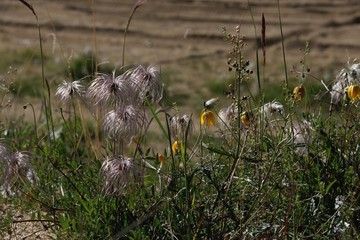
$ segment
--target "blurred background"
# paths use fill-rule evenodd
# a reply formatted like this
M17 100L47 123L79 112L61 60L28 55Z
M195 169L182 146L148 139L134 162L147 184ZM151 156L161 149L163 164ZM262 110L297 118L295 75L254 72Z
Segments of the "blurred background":
M153 65L161 67L167 90L167 98L169 102L174 102L191 112L199 112L205 100L222 95L227 86L234 76L228 69L227 61L232 45L224 40L222 29L226 28L229 33L234 33L236 26L240 26L240 34L244 36L247 44L244 48L244 57L250 61L251 66L255 67L255 31L259 39L261 35L261 15L264 14L266 25L266 49L265 82L268 87L268 101L277 98L285 77L284 73L278 8L276 0L149 0L138 8L133 17L127 37L125 56L125 65ZM99 71L111 71L121 66L124 31L136 1L130 0L26 0L34 7L40 23L45 61L45 75L54 90L64 80L75 80L91 74L96 66ZM347 62L360 57L360 0L280 0L280 8L289 78L295 86L299 77L291 73L291 68L299 69L304 55L302 51L307 40L310 44L310 51L305 63L313 77L307 77L304 84L309 85L316 84L316 90L323 88L319 82L322 78L329 86L340 69L347 66ZM35 102L41 95L41 63L38 32L36 19L30 10L18 0L0 0L0 78L4 88L10 85L12 104L21 106L27 102ZM10 110L15 114L24 114L24 110L18 106ZM254 84L249 82L250 90L256 94L256 81L254 75ZM252 22L251 11L255 22L255 28ZM8 102L7 98L3 100L2 106Z

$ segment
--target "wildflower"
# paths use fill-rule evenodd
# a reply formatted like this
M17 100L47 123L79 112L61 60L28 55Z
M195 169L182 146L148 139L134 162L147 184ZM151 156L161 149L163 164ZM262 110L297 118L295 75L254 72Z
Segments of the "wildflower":
M142 126L144 121L144 117L141 111L137 108L132 105L127 105L129 106L122 107L112 111L106 114L105 119L103 123L104 129L110 139L121 140L119 139L129 138L132 136L137 134L140 130Z
M218 116L219 118L220 128L224 130L232 126L235 121L237 115L237 111L234 106L233 104L228 107L227 107L220 109Z
M205 102L204 103L204 108L207 109L211 109L215 107L215 106L218 102L218 98L213 98Z
M207 109L203 110L202 114L201 115L200 121L201 125L206 125L204 126L209 127L216 124L216 117L215 113L209 110L205 110Z
M347 90L347 94L351 101L355 101L356 99L360 99L360 87L357 85L353 85L349 86Z
M119 196L123 195L123 191L129 184L131 175L131 171L133 168L133 159L127 157L119 156L115 156L111 157L107 157L101 166L100 173L103 179L102 191L107 195L114 196Z
M303 121L297 125L292 128L293 139L293 143L294 143L296 149L295 152L300 155L306 155L308 154L308 150L307 146L312 143L312 136L311 132L313 129L308 121Z
M157 158L161 165L165 162L166 159L165 158L162 154L157 154Z
M303 85L302 84L298 86L296 86L293 90L293 97L295 100L296 101L300 101L305 95L305 89Z
M172 146L172 150L173 154L175 154L180 151L182 143L181 141L175 141Z
M4 182L1 187L3 195L11 195L15 194L11 190L11 185L15 180L19 178L23 180L27 179L33 185L38 178L36 174L31 163L31 158L29 154L30 153L17 151L12 153L7 151L5 146L0 143L0 152L1 156L5 161L5 169Z
M269 118L276 113L283 115L284 111L284 108L282 104L276 101L272 101L274 102L270 102L263 105L260 110L260 113L262 113L264 117Z
M130 87L125 78L123 74L115 78L115 72L112 76L110 75L99 73L96 77L91 83L87 91L87 97L97 105L116 103L122 103L127 102L128 99L131 98L131 94Z
M144 104L147 101L152 104L158 103L162 98L163 94L163 90L161 81L160 72L158 68L150 66L146 69L140 65L134 69L128 70L124 75L130 79L130 83L135 90L137 94L140 104Z
M251 113L250 113L246 111L242 112L242 113L240 117L241 121L245 126L249 126L251 122Z
M74 96L82 96L84 92L84 87L81 85L79 80L76 81L71 82L67 82L65 80L62 84L61 83L57 89L56 94L57 95L59 95L62 101L67 101Z
M187 136L191 135L193 131L194 125L193 127L193 123L191 119L188 115L185 115L181 116L174 116L170 118L170 131L174 138L176 139L180 139L185 140Z

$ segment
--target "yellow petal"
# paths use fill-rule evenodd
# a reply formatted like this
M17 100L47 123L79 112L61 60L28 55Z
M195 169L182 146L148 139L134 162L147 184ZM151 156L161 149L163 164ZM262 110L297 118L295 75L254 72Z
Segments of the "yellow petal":
M348 87L348 92L347 90L348 97L349 97L351 101L353 101L357 99L360 99L360 87L357 85L352 85Z
M216 116L214 112L207 110L206 110L202 112L200 120L202 126L203 125L204 125L208 127L216 124Z
M300 101L305 95L305 89L303 85L298 85L300 86L296 86L293 91L293 96L296 101Z
M180 152L181 145L181 141L175 141L172 146L172 150L175 155L179 150Z
M245 112L242 113L240 117L242 123L247 126L250 125L251 121L250 123L250 115L249 113L245 111Z

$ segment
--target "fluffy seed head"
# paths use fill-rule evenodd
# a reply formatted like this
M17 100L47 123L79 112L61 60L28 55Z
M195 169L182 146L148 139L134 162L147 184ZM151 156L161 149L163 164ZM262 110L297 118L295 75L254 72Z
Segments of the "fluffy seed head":
M107 134L110 139L118 140L129 139L134 135L135 135L140 131L144 121L144 117L141 110L132 105L128 105L109 112L105 117L103 124L104 130Z
M219 121L220 128L224 130L229 128L233 126L235 122L237 115L237 109L233 104L228 107L222 108L219 112Z
M264 117L269 118L275 114L278 113L281 115L283 115L284 111L284 108L282 104L276 101L272 101L274 102L269 102L263 105L260 109L260 113L263 114Z
M130 82L138 97L139 104L144 105L148 100L152 104L158 103L162 98L163 93L163 89L159 69L155 67L150 66L146 69L141 65L133 69L131 69L124 73L130 80Z
M63 101L67 101L75 96L77 96L82 97L84 93L84 88L81 84L79 80L76 81L70 82L68 82L64 81L63 83L58 86L56 93Z
M187 115L183 115L181 116L175 116L171 117L170 122L170 131L173 137L174 138L180 140L186 140L184 139L188 136L191 136L194 127L191 118Z
M132 93L131 93L129 85L124 76L125 75L121 75L115 78L115 74L111 75L99 73L96 77L91 83L87 91L87 95L88 99L92 101L96 105L100 105L105 106L113 104L120 105L127 101L127 100Z
M133 167L133 159L127 157L119 156L114 156L112 157L107 157L102 164L100 171L103 181L102 186L102 190L106 195L115 196L121 196L124 194L123 190L129 185L130 181L131 174Z
M1 187L3 195L12 195L11 186L14 181L19 178L23 180L27 179L33 185L38 178L35 172L31 163L31 158L30 153L17 151L12 153L7 151L1 143L0 146L1 156L4 161L5 159L5 169L4 182Z

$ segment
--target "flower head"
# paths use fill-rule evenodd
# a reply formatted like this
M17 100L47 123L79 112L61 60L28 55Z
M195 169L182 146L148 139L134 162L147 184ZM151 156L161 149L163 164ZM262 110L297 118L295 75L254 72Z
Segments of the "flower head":
M360 99L360 87L357 85L353 85L349 86L347 90L347 94L351 101L356 101L354 100Z
M175 154L179 152L180 152L182 143L181 141L175 141L172 146L172 150L173 154Z
M252 117L250 112L246 111L245 111L243 112L242 112L240 117L241 121L245 126L249 126L251 122L251 117Z
M144 117L141 111L137 108L132 105L127 105L129 106L122 107L115 110L111 111L106 115L103 123L104 129L110 139L121 140L121 139L130 138L138 133L143 125Z
M166 158L161 154L157 154L157 158L161 165L166 161Z
M6 147L0 144L0 153L3 160L5 160L5 169L4 182L1 187L2 191L1 191L3 195L10 195L14 194L11 189L11 184L19 178L23 180L27 179L33 185L38 178L36 174L31 163L31 158L29 153L25 152L15 151L17 152L9 152Z
M170 131L172 135L175 139L178 139L185 140L186 137L191 135L193 131L194 125L193 127L193 123L191 119L188 115L184 115L180 116L174 116L170 118Z
M293 89L293 97L295 100L296 101L300 101L305 95L305 89L303 85L302 84L297 86Z
M206 125L204 126L209 127L216 124L216 117L215 113L209 110L205 110L207 109L203 110L202 114L201 115L200 121L201 125Z
M284 111L284 108L282 104L276 101L272 101L274 102L269 102L263 105L260 110L260 113L262 113L264 117L268 118L272 116L277 113L280 113L278 114L283 115Z
M308 121L303 121L298 124L293 126L292 129L291 133L293 134L292 138L296 148L295 152L300 155L307 155L308 153L308 145L311 144L312 140L312 131L313 129L311 125Z
M146 69L140 65L134 69L130 69L124 74L130 81L130 83L137 94L140 104L144 105L148 100L152 104L158 103L162 99L163 93L163 89L161 81L160 72L158 68L150 66Z
M115 78L115 73L111 75L99 73L91 83L87 91L87 97L96 105L105 105L114 103L119 103L121 104L127 101L131 97L131 93L129 85L124 75L121 75Z
M220 128L224 130L228 128L232 127L236 119L237 115L237 109L233 104L228 107L222 108L219 112L218 117L219 115L219 122Z
M81 97L84 93L84 88L81 84L79 80L71 82L67 82L65 81L57 87L56 95L60 96L61 100L66 101L67 101L73 97L75 96L79 96Z
M103 179L102 190L106 195L115 196L122 196L124 188L128 186L130 180L131 172L133 168L133 159L127 157L117 156L107 157L101 166L100 173Z

